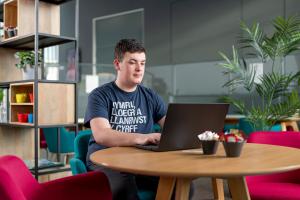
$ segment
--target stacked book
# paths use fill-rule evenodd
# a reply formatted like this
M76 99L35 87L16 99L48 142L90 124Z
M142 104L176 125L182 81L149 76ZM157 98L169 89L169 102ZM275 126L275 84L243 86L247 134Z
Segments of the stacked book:
M38 169L43 169L55 167L60 167L64 166L64 163L60 162L56 162L50 161L46 159L39 159L38 164ZM34 160L24 160L25 163L28 168L28 169L33 170L35 165Z

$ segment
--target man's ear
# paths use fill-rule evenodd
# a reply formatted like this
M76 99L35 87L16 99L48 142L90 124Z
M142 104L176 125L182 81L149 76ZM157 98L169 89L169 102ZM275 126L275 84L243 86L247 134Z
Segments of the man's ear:
M114 59L113 63L116 71L120 70L120 64L119 66L120 63L118 59Z

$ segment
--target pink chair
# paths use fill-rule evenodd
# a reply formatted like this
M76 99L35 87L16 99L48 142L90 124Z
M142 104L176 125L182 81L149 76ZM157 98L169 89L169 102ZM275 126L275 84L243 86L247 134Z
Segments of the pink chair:
M73 200L91 199L108 200L112 200L112 195L110 189L108 180L104 174L100 172L92 172L63 178L39 184L29 171L23 162L17 156L6 156L0 157L0 200L5 200L64 200L68 199Z
M246 179L249 190L250 195L252 200L300 200L300 169L292 171L281 173L267 175L255 176L250 176L246 177ZM256 143L276 145L282 146L286 146L300 149L300 132L255 132L251 133L247 141L249 143ZM300 159L299 157L294 159ZM280 157L277 158L280 159Z

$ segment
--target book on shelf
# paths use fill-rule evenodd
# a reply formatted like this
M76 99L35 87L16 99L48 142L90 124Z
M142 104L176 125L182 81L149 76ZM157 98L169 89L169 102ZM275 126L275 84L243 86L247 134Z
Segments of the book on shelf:
M48 161L50 160L44 159L39 159L38 164L38 169L43 169L55 167L60 167L64 166L64 163L60 162ZM35 163L34 160L24 160L25 163L28 168L28 169L33 170L34 170Z

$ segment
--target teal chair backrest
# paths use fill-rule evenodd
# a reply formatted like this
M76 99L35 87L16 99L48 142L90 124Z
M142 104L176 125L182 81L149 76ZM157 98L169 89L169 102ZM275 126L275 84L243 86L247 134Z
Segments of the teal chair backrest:
M90 137L92 132L90 130L87 132L83 133L76 136L74 143L74 150L75 154L73 158L70 161L71 168L72 172L73 175L85 173L87 172L86 165L86 156L88 149L88 145Z
M71 131L68 131L63 127L60 128L60 153L67 153L74 152L74 146L75 132ZM43 128L43 132L45 137L46 142L48 146L49 151L53 153L57 153L58 148L58 137L57 132L58 128L56 127L54 128Z
M69 131L65 128L64 127L60 127L60 151L58 152L63 153L70 153L74 152L74 148L75 132L73 131ZM49 151L53 153L57 153L58 148L57 132L58 128L56 127L54 128L43 128L43 131L46 142L48 146ZM79 133L77 134L80 135L87 132L91 134L91 130L85 130L77 132Z
M241 118L239 121L239 129L242 130L247 136L251 135L249 134L256 131L261 131L259 130L254 130L254 129L251 125L246 119L247 118ZM281 125L279 124L274 124L276 125L272 126L270 130L273 131L281 131L282 129Z

